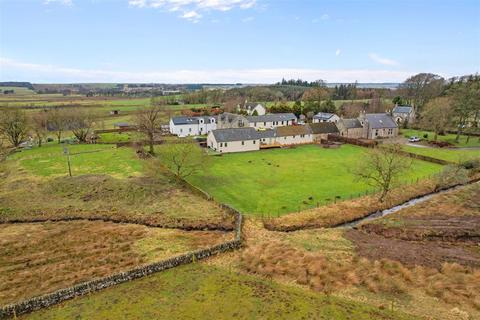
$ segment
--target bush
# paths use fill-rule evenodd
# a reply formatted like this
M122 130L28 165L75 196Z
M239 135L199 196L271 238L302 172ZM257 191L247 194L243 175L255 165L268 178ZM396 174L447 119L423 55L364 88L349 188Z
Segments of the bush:
M423 137L424 139L428 139L428 134L424 134Z
M460 163L459 165L464 168L468 170L476 170L480 169L480 159L473 159L471 160L467 160Z
M435 189L437 190L459 184L463 184L469 182L468 174L468 170L461 166L457 165L449 165L444 167L443 171L437 175L436 180L436 185Z

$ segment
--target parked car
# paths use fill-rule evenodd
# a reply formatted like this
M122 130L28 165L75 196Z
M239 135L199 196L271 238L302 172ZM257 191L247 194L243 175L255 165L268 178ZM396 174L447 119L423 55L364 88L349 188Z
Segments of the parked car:
M415 136L411 136L408 141L411 142L419 142L421 139L419 137Z

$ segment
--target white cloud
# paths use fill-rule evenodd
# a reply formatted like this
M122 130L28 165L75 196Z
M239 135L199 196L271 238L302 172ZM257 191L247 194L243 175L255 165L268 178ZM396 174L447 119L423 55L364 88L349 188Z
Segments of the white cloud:
M251 8L256 5L257 0L129 0L129 5L133 7L163 9L169 12L175 12L179 11L184 13L180 17L197 23L202 16L200 12L217 11L225 12L234 9L234 8L247 9Z
M386 58L381 57L378 55L374 53L370 53L369 56L370 59L380 64L390 66L394 66L398 65L398 62L394 60Z
M190 21L194 22L198 22L202 15L198 13L197 12L192 10L192 11L185 12L181 17Z
M246 23L250 22L254 20L254 17L247 17L243 19L242 18L242 22Z
M73 5L73 4L72 0L46 0L42 3L46 5L53 4L59 4L69 6Z
M327 14L324 14L321 16L321 20L327 20L331 17Z
M184 83L273 83L283 78L299 78L310 81L318 79L325 79L329 82L353 82L357 80L361 82L399 82L403 81L416 72L401 71L361 69L339 70L295 68L234 69L206 69L184 70L165 70L141 72L128 72L97 69L88 69L70 68L53 65L27 63L5 58L0 58L0 81L9 81L56 82L151 82Z
M335 55L338 56L341 54L341 49L338 49L335 51Z

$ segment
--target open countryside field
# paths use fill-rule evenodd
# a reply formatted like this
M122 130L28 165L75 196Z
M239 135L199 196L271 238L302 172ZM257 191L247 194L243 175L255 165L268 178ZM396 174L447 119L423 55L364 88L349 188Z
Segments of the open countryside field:
M444 141L452 144L459 147L473 147L480 146L480 137L476 136L471 136L467 144L467 136L461 134L458 142L455 141L456 137L456 134L446 134L444 135L438 135L437 138L438 141ZM420 138L433 141L434 137L434 133L430 131L410 129L401 129L400 133L404 136L408 138L412 136L416 136ZM423 137L427 134L427 138Z
M170 176L168 172L162 172L153 162L138 159L131 148L117 148L107 145L68 145L71 156L72 177L68 177L67 159L63 152L63 146L53 143L13 154L0 167L0 220L7 221L14 219L41 219L73 217L101 217L126 221L187 228L191 227L232 229L232 217L228 215L216 204L192 193Z
M212 195L217 200L231 205L247 214L274 216L302 210L324 204L360 196L371 190L365 183L356 181L352 171L365 152L365 148L349 145L343 145L338 149L324 149L315 144L288 149L275 149L218 156L212 156L208 171L189 178L190 182ZM413 183L422 178L428 177L435 174L441 170L441 166L422 161L413 161L413 165L408 173L402 177L403 183Z
M470 149L472 150L465 149L461 149L457 150L452 148L441 148L419 147L405 145L403 147L406 151L439 159L451 162L458 163L466 161L480 158L480 149Z
M324 295L277 283L255 276L229 271L225 268L208 266L203 263L199 263L180 267L138 280L116 286L95 294L69 301L60 305L22 317L26 319L69 319L73 318L92 319L115 319L128 317L134 319L196 319L205 318L207 313L209 318L216 319L277 319L281 318L296 319L330 319L343 320L352 319L361 320L380 319L384 320L417 319L404 313L383 311L365 304L355 303L339 298Z
M96 221L72 221L66 222L31 223L21 224L0 224L0 305L4 305L64 288L92 279L131 269L140 265L159 261L181 253L211 246L231 239L233 234L216 231L184 231L171 229L153 228L132 224L119 224Z

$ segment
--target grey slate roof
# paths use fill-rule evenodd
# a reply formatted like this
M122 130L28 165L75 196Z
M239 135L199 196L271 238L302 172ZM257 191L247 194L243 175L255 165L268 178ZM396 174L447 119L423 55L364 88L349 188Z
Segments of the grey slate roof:
M249 140L256 140L260 138L258 132L253 128L249 127L247 128L237 128L219 129L211 131L214 136L216 141L219 142L244 141Z
M261 138L271 138L276 136L276 130L274 129L268 129L266 130L261 130L257 131L258 137Z
M308 125L310 128L313 134L318 134L335 133L339 133L339 131L335 123L329 122L322 122L320 123L312 123Z
M412 107L410 106L395 106L393 110L393 113L410 113L412 111Z
M292 113L278 113L274 114L269 114L257 116L246 116L247 120L251 123L259 122L263 122L284 121L296 121L297 117Z
M345 127L345 128L350 129L359 128L363 128L359 120L357 119L341 119L340 121L342 122Z
M216 118L212 116L204 116L192 117L182 116L178 116L176 117L172 117L172 120L175 125L182 125L193 124L197 124L199 123L199 119L203 118L205 121L205 123L209 123L211 122L211 118Z
M390 115L383 113L377 113L373 114L367 114L365 115L366 119L368 122L371 129L392 128L397 128L398 126L397 124Z
M330 113L329 113L320 112L313 116L314 119L324 120L327 120L334 116L334 114Z

